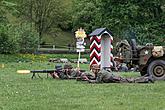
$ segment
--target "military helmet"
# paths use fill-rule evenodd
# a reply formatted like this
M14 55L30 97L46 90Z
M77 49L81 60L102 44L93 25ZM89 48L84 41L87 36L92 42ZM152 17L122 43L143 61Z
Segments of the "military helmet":
M57 65L59 64L55 65L55 69L58 70L62 70L62 65Z
M64 69L72 69L73 68L71 64L65 64L64 67Z
M93 64L91 69L95 69L99 70L100 68L101 67L97 64Z

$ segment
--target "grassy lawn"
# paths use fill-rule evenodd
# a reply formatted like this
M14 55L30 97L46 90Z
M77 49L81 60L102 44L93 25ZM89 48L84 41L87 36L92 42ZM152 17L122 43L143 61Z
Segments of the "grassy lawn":
M43 40L44 42L48 44L52 44L53 46L53 44L57 46L63 46L61 47L66 46L65 48L67 48L67 46L70 42L70 44L75 44L75 38L74 33L61 31L56 35L58 36L54 37L50 35L44 35Z
M43 61L42 63L38 61L30 62L18 62L12 61L14 62L5 62L5 68L0 68L0 110L165 110L165 81L156 82L153 84L94 84L89 84L85 82L78 82L74 80L59 80L50 78L46 78L46 74L41 76L45 79L36 78L32 80L31 77L32 74L21 75L16 73L17 70L22 69L49 69L54 68L54 64ZM135 77L140 75L137 73L117 73L127 77L131 76ZM84 69L88 69L89 65L79 65ZM3 63L4 57L0 62Z

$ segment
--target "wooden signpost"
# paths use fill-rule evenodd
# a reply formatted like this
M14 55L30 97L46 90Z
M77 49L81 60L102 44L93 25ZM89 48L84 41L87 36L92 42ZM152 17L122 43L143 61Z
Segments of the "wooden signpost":
M78 58L77 66L79 69L80 65L79 67L80 60L81 52L84 52L85 51L85 47L84 38L86 38L87 35L86 34L84 30L84 29L81 28L79 29L75 32L75 36L77 40L76 44L77 52L79 53Z

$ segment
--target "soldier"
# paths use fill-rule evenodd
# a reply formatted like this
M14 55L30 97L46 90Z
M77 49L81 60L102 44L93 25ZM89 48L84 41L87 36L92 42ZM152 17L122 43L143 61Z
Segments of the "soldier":
M94 66L95 64L91 66L91 71L81 73L79 77L77 77L77 81L84 81L95 80L96 79L97 71L97 70Z
M115 75L111 73L111 71L106 70L102 69L104 70L100 70L99 65L95 64L93 66L93 70L94 72L95 70L96 78L95 80L88 80L89 83L148 83L152 82L153 83L154 81L152 77L147 77L147 76L135 78L124 78L120 76L115 76Z
M64 76L65 74L67 78L65 79L77 79L79 81L83 81L94 80L96 78L95 75L96 72L95 71L89 72L82 72L80 69L80 68L73 69L72 65L70 64L65 64L64 67L64 71L65 69Z
M77 68L75 69L74 70L71 64L65 64L63 70L61 65L56 65L55 68L56 69L55 72L50 74L53 78L68 79L76 79L76 78L81 76L82 72L81 74L80 69Z
M128 72L128 68L126 63L123 63L123 59L118 57L114 57L114 61L116 65L114 66L116 66L116 70L119 71Z
M57 78L61 78L59 77L62 72L62 66L60 65L55 65L55 71L53 73L49 73L51 77L52 76L55 80L55 78L59 79Z
M55 67L55 72L54 73L50 73L50 74L53 78L62 79L70 79L71 77L71 71L72 73L71 69L72 71L72 66L67 64L63 66L65 67L63 69L62 66L57 64Z
M79 69L77 68L78 69L73 69L72 65L70 64L65 64L64 66L64 70L62 74L61 73L61 78L64 79L75 79L81 75L81 73Z

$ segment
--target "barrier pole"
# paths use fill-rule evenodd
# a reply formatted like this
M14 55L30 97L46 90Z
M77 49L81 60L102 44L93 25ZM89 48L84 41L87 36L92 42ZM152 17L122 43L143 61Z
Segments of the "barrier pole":
M80 60L81 52L79 51L78 59L77 66L79 69L80 65Z

